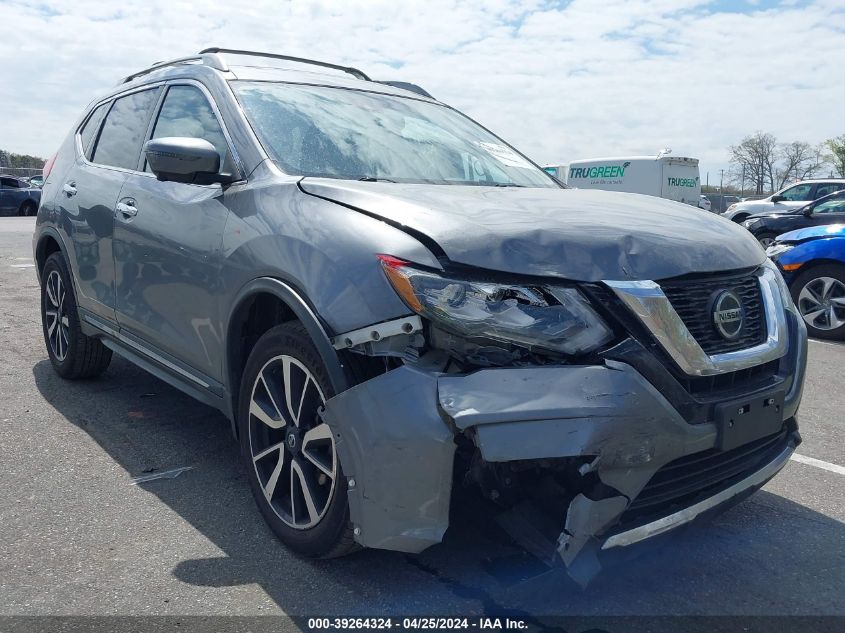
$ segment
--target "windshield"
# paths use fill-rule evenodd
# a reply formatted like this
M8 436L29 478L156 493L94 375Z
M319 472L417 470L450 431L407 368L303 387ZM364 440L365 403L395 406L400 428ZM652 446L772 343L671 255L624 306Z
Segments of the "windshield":
M559 186L545 173L490 133L461 114L445 106L413 99L346 89L277 83L235 81L232 85L255 131L266 150L285 172L296 175L362 180L385 180L394 182L466 185L544 187L555 188Z

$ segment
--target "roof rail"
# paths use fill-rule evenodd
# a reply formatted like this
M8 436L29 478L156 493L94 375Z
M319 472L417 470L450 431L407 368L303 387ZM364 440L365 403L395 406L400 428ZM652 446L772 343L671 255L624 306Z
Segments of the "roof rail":
M227 53L229 54L250 56L283 60L306 64L315 65L341 71L352 75L359 79L367 81L372 81L365 73L360 70L353 67L342 66L310 59L277 54L235 49L230 49L214 47L201 50L200 55L207 54Z
M124 78L120 83L127 83L139 77L162 68L190 62L202 62L202 64L226 73L229 69L225 62L220 57L209 52L204 51L197 55L182 57L171 60L157 62L145 69L132 74Z

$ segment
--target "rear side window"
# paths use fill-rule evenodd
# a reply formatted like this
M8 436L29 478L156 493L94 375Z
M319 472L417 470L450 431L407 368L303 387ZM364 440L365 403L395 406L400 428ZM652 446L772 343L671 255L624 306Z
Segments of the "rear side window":
M107 114L94 151L93 162L104 165L136 170L138 164L142 142L145 136L150 118L158 93L158 88L134 93L115 100L114 104Z
M814 195L815 199L823 197L841 189L843 185L838 183L826 183L817 185L816 191Z
M83 152L86 158L90 160L93 148L93 143L103 118L110 104L106 103L96 108L83 126L79 133Z
M232 173L232 164L227 143L221 127L209 102L201 90L193 86L174 86L168 89L156 122L152 138L171 137L184 137L205 139L213 145L220 155L221 173ZM148 165L145 170L150 171Z

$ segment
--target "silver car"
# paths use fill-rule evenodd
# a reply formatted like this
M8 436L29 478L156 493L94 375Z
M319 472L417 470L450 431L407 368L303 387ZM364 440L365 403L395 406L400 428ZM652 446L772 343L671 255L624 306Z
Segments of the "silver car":
M803 181L790 185L767 197L761 199L742 201L730 205L723 214L724 217L738 223L745 221L749 216L762 213L774 213L787 211L804 206L809 202L813 201L839 190L845 188L845 179L818 179Z
M34 240L46 350L55 370L66 379L91 378L107 370L113 351L229 416L258 509L284 544L307 556L331 558L364 546L416 553L440 542L448 527L453 485L471 485L505 516L537 519L527 547L586 582L599 559L737 501L780 471L800 440L796 416L803 388L807 333L779 273L747 230L712 214L689 214L689 206L648 196L565 188L502 139L413 84L375 81L357 69L276 55L212 49L138 72L90 104L46 169Z

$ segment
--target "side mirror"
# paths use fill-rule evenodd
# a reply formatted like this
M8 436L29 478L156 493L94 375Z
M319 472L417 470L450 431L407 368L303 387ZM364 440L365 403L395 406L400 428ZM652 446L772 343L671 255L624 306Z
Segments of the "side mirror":
M206 184L216 181L220 167L220 156L212 144L204 139L184 137L163 137L147 141L144 147L144 152L151 170L160 181Z
M804 216L810 218L813 214L813 206L809 206L804 208L802 212Z
M771 202L775 203L784 201L787 199L783 196L779 195L773 195L770 199Z

